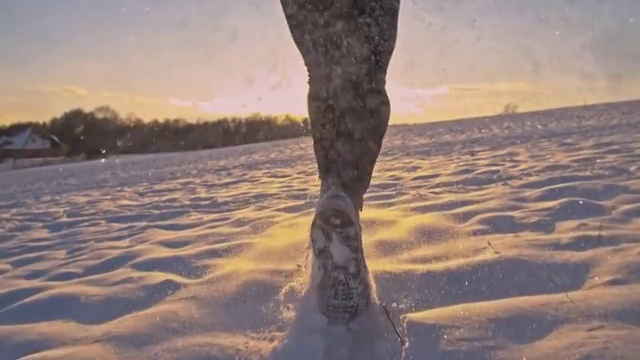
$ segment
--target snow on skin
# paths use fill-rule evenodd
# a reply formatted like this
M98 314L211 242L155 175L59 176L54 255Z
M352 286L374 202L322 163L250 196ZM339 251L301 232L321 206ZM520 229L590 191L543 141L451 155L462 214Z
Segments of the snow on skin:
M0 354L6 359L264 359L291 351L305 349L304 358L313 358L328 341L345 342L376 352L375 348L338 328L327 329L301 296L309 281L306 263L309 226L317 196L318 185L310 138L192 153L131 156L91 162L0 172ZM398 359L425 359L487 358L496 359L602 358L633 359L640 350L640 264L640 128L640 103L634 102L594 108L570 109L493 119L391 128L362 215L365 249L380 301L385 302L407 343L403 349L378 306L366 320L381 324L386 340L379 343Z

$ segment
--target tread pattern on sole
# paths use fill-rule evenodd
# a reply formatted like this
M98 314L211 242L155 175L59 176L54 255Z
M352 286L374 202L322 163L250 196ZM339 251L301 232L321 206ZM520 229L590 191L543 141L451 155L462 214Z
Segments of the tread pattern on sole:
M311 242L314 256L318 266L316 270L320 272L320 278L317 291L320 310L330 323L345 324L357 317L358 313L369 306L370 287L368 281L368 273L362 243L360 227L359 223L346 212L337 207L331 207L325 206L325 209L319 208L313 220L311 227ZM331 251L340 245L342 262L337 262L335 254ZM335 199L335 201L345 201L342 199Z

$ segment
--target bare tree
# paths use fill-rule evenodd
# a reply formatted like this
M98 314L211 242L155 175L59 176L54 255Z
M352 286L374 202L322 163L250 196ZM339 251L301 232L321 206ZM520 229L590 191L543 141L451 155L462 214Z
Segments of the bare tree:
M505 105L501 113L502 114L514 114L517 112L518 106L517 104L510 102Z

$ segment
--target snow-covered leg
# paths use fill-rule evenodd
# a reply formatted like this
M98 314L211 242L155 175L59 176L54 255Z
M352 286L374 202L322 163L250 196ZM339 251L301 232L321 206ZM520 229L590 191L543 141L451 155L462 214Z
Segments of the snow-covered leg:
M308 110L319 177L323 183L328 180L337 180L341 188L350 198L357 209L363 209L363 197L369 186L388 126L391 110L390 100L386 90L386 77L397 36L400 0L281 0L282 8L294 42L299 50L308 72Z

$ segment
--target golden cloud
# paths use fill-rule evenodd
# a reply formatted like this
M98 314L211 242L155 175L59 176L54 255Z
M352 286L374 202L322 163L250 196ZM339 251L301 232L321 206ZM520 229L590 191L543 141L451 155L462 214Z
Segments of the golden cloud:
M0 124L7 124L13 122L14 122L20 119L20 117L18 114L12 113L0 113Z
M480 93L522 93L535 91L534 85L524 82L496 82L498 83L475 84L469 84L449 85L448 87L451 93L457 94Z
M71 85L61 86L53 86L41 84L35 84L28 87L29 90L34 91L46 93L53 94L61 96L78 97L83 97L88 95L89 91L83 88L76 86Z
M9 103L10 102L14 102L18 99L16 97L12 96L1 96L0 99L0 101Z
M164 99L151 97L140 95L124 92L101 92L100 96L104 98L113 100L143 104L163 103L167 101Z

